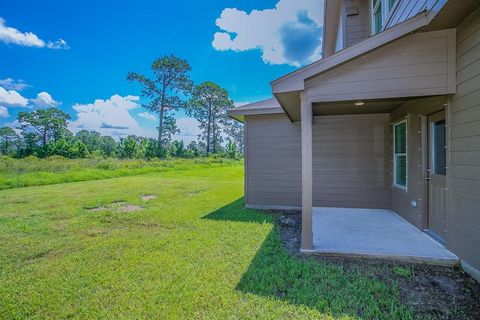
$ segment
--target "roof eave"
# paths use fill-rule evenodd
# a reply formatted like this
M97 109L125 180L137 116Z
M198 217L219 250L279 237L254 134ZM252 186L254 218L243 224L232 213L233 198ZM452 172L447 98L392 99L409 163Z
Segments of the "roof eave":
M279 106L277 107L262 108L254 109L242 110L232 109L227 112L227 114L229 117L242 122L245 116L259 115L278 114L283 114L284 110Z

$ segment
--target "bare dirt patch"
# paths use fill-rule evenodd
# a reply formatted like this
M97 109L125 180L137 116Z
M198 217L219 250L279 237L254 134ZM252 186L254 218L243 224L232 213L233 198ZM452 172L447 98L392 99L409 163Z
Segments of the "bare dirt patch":
M158 196L153 194L149 194L147 195L142 195L141 198L143 201L148 201L156 199Z
M381 260L340 257L334 257L316 256L319 262L341 266L346 271L356 272L361 275L379 279L391 285L395 285L399 288L402 301L415 311L415 319L469 319L476 320L480 319L480 284L458 267L444 267L419 264L412 264ZM280 213L270 212L275 216L284 248L291 254L305 260L307 256L300 254L301 216L299 212L293 211Z
M110 204L103 206L91 208L86 209L90 212L97 212L109 210L123 213L134 212L143 209L143 207L138 205L133 205L126 202L121 201L117 202L114 202Z
M106 229L96 228L95 227L88 230L86 230L85 234L89 237L95 237L103 235L107 233Z
M188 192L188 196L193 196L199 194L205 190L194 190L193 192L192 190L189 194Z
M126 204L128 205L121 206L116 210L119 212L133 212L141 210L143 207L136 205L132 205Z
M96 212L108 210L107 209L106 207L96 207L94 208L88 208L87 210L90 212Z

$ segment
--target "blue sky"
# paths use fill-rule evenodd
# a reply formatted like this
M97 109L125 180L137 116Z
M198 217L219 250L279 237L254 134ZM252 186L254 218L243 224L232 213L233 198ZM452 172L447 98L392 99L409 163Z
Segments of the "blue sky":
M27 1L0 1L0 125L15 125L14 120L19 111L51 106L61 108L72 116L71 130L84 128L119 136L130 133L154 136L156 122L139 105L140 87L126 81L126 72L133 71L149 74L149 66L154 59L166 54L174 54L189 61L192 67L191 77L197 83L208 80L216 82L226 89L235 102L250 102L270 97L270 81L320 57L323 0L201 1L143 1L96 1L90 0L74 1ZM195 122L178 113L177 120L182 133L179 137L190 141L198 132Z

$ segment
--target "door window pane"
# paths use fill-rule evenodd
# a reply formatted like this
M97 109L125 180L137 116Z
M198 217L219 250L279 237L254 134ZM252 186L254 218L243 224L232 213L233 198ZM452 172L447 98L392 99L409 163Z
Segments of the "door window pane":
M444 120L433 123L433 146L432 155L433 173L436 175L446 175L446 145L445 124L445 120Z

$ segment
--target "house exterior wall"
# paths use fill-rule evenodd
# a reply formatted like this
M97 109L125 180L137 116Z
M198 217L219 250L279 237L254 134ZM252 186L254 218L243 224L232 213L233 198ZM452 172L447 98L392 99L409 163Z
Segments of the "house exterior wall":
M386 138L389 120L389 114L377 114L373 115L359 115L314 117L313 129L313 206L376 208L390 208L390 192L387 167L385 165L385 158L388 154L388 142ZM301 208L301 140L299 123L291 123L285 115L246 116L246 151L248 155L246 159L246 200L248 206L262 208Z
M455 29L413 34L376 50L368 54L309 80L304 84L310 100L315 102L344 101L360 99L371 99L396 98L448 94L455 91Z
M387 155L386 136L388 129L389 118L388 114L369 114L371 115L322 116L314 118L313 129L313 205L319 207L384 208L390 208L390 192L387 169L385 165L385 159Z
M435 97L414 100L406 102L390 113L390 154L388 158L389 166L391 174L389 178L392 185L391 200L391 209L421 230L425 228L425 217L423 213L427 210L426 186L425 182L426 156L424 148L426 143L426 117L445 108L447 98L443 97ZM393 124L406 118L408 131L407 136L408 144L407 148L408 152L408 172L407 191L393 186L393 151L392 147L393 141ZM411 201L416 201L418 205L415 207L411 205Z
M341 31L345 33L345 42L347 48L358 43L362 41L368 37L370 28L369 21L369 0L345 0L345 12L343 12L343 16L345 23L345 30Z
M456 43L456 94L445 100L441 97L415 100L406 103L391 113L391 122L407 117L409 121L409 182L407 191L392 187L392 209L420 229L427 227L425 219L428 210L426 206L425 165L425 152L422 148L422 139L426 137L421 133L426 131L425 116L445 108L447 112L447 143L448 151L447 166L448 218L447 247L471 266L480 270L480 233L480 87L480 8L468 18L457 28ZM409 205L412 200L417 200L419 205L416 209Z
M301 207L301 145L300 124L294 124L283 114L272 115L245 116L245 121L247 128L245 138L247 142L245 147L247 152L245 172L245 182L247 187L246 200L248 206L269 207Z
M448 213L450 217L449 248L456 254L478 270L480 270L480 140L480 8L468 18L457 28L457 92L450 100L449 116L450 122L450 162L449 204Z

